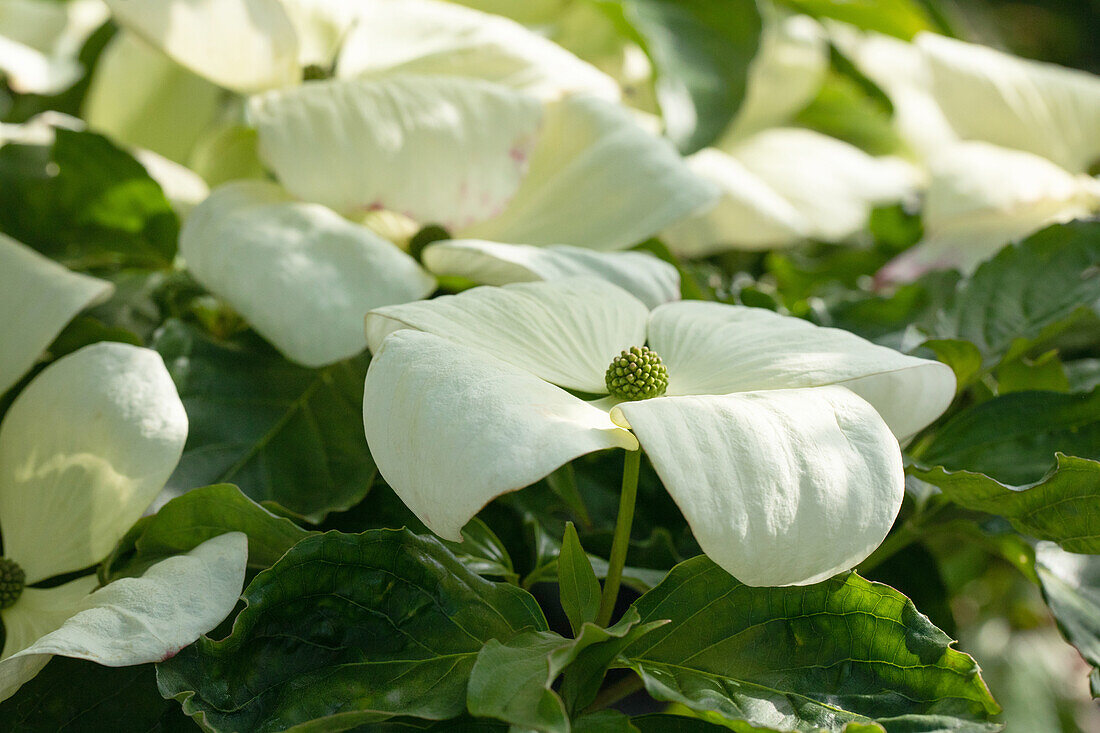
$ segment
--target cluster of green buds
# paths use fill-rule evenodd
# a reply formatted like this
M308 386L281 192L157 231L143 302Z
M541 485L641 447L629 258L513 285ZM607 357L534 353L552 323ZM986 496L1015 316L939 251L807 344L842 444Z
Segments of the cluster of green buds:
M624 351L612 361L605 375L605 381L608 391L612 396L623 400L634 401L658 397L664 394L668 385L668 372L657 353L644 346L636 346Z
M5 609L11 607L18 600L24 588L26 578L24 570L15 562L6 558L0 558L0 609Z

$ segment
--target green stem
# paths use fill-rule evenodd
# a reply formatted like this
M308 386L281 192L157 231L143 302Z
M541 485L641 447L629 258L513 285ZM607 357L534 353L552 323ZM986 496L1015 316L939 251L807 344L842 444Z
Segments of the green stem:
M626 559L635 508L641 457L641 449L627 452L625 457L619 508L610 556L599 609L596 620L597 625L605 627L609 625L618 595L622 574Z

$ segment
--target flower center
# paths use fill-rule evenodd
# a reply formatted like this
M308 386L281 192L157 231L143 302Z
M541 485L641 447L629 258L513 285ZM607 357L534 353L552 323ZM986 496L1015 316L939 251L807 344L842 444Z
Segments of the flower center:
M657 353L645 346L635 347L622 351L620 355L614 358L605 374L605 383L611 395L622 400L633 401L648 399L660 396L665 393L668 385L668 372Z
M23 592L26 577L23 569L15 562L6 558L0 558L0 609L7 609L15 603Z

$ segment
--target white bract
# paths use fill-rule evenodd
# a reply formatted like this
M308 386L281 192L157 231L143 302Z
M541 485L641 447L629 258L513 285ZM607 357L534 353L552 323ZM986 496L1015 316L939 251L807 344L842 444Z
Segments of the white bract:
M750 67L745 100L730 128L716 144L687 158L694 172L718 186L722 194L715 205L666 229L660 236L676 254L694 257L732 249L761 250L789 246L808 239L842 241L865 227L873 206L909 198L916 191L916 173L899 158L874 158L853 145L810 130L783 126L818 93L828 67L828 46L821 27L809 17L784 15L774 12L766 14L761 46Z
M925 239L884 268L879 278L889 281L909 281L930 270L955 268L968 273L1009 243L1050 224L1090 215L1100 208L1100 183L1088 173L1100 158L1100 78L1082 71L1021 59L986 47L928 33L919 34L913 44L838 28L834 33L859 66L885 90L894 104L898 128L927 168L928 190L924 215Z
M0 73L4 74L8 85L16 92L48 95L60 93L79 79L84 70L78 61L79 52L90 35L107 20L108 10L101 0L4 0L0 5Z
M0 328L0 396L13 386L33 365L71 319L84 308L107 299L114 292L114 286L109 282L73 272L4 234L0 234L0 313Z
M221 88L242 94L296 86L313 73L348 79L404 72L479 78L500 83L549 100L567 93L584 93L615 101L620 93L615 81L543 37L510 20L437 0L144 0L108 0L116 21L124 29L103 53L87 97L85 117L93 127L131 144L147 147L185 164L198 141L211 131L223 102Z
M0 608L6 638L0 658L0 699L6 699L58 654L115 666L155 662L168 658L225 619L235 605L243 584L247 550L245 535L233 532L210 539L187 554L158 562L140 577L117 580L96 591L97 577L93 573L47 588L30 587L52 578L84 570L103 560L158 494L180 458L187 435L187 417L161 356L150 350L119 343L96 343L62 358L38 374L18 395L0 423L0 534L3 542L5 575L13 562L24 572L25 588ZM0 234L0 394L12 386L80 309L112 293L111 284L72 272Z
M461 540L461 527L494 497L530 485L576 457L606 448L644 449L707 555L737 578L751 585L810 584L858 564L887 534L903 498L903 473L898 438L908 438L938 416L952 400L956 381L948 366L900 354L852 335L758 309L699 302L678 302L651 309L621 288L591 278L474 288L458 295L378 309L367 316L367 336L374 355L365 384L364 417L367 441L383 477L427 527L448 540ZM609 396L590 402L571 394L608 395L604 372L621 350L647 343L668 367L666 395L640 401L618 402Z
M637 243L710 199L711 189L688 172L674 149L637 126L623 108L592 97L568 97L546 104L531 96L491 82L447 76L395 75L377 79L333 80L253 96L248 114L258 133L260 153L280 182L240 181L220 186L188 219L181 234L180 251L194 277L244 315L260 333L294 361L315 367L353 356L367 346L360 326L363 315L374 307L424 298L436 283L409 255L359 222L386 211L421 225L439 224L459 238L536 245L557 244L617 250ZM556 247L537 257L484 241L430 246L423 260L435 271L492 283L508 272L523 280L581 273L605 275L657 302L677 296L679 279L673 268L641 254L590 256ZM469 262L457 263L454 254L473 249Z
M153 564L141 577L118 580L98 590L94 573L50 587L32 587L49 579L90 568L106 556L159 493L181 456L187 433L187 419L174 386L159 355L150 350L119 343L97 343L54 362L19 393L0 424L0 532L3 540L5 577L12 578L13 564L24 572L21 591L5 591L1 613L6 637L0 660L0 699L5 699L40 671L54 654L119 666L163 661L218 624L233 609L243 585L247 550L245 535L231 532L208 540L189 553ZM106 284L70 273L65 277L10 241L0 240L1 273L31 288L17 291L25 302L5 302L9 287L0 288L5 366L14 369L4 379L18 378L63 324L89 298L110 291Z

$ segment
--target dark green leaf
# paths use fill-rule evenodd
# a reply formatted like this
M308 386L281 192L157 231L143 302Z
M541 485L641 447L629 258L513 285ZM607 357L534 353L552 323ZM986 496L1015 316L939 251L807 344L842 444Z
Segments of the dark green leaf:
M749 66L757 50L761 27L761 20L755 2L746 0L619 0L624 16L639 36L654 65L656 73L656 90L669 136L685 154L697 151L717 139L734 117L744 97Z
M756 588L743 585L702 555L674 568L667 579L635 603L643 622L667 617L672 623L653 631L622 652L632 668L641 675L651 695L701 711L712 711L728 719L782 728L818 726L835 732L848 723L882 722L885 727L916 731L994 729L985 721L998 712L973 659L951 648L951 639L929 622L904 596L887 586L872 583L852 573L809 587Z
M527 631L503 642L495 639L485 644L470 675L467 700L468 711L475 716L496 718L524 728L547 733L569 733L570 717L565 701L550 687L560 674L566 673L582 654L602 648L608 651L600 668L587 667L583 679L593 696L598 689L608 665L626 645L662 623L639 626L637 612L631 611L612 627L605 629L590 623L585 623L575 639L567 639L551 631Z
M1048 543L1040 543L1036 550L1036 569L1044 597L1066 639L1076 647L1093 669L1091 677L1093 697L1100 697L1100 624L1100 557L1067 553Z
M216 485L193 490L168 502L154 515L142 518L120 542L101 570L101 578L106 581L124 575L138 575L154 563L168 557L190 551L206 540L230 531L244 532L248 537L248 564L254 568L269 568L291 547L310 534L287 519L275 516L243 495L237 487L230 485Z
M399 715L437 720L459 716L465 708L467 680L479 651L489 639L510 639L523 629L545 630L546 622L533 597L514 586L489 582L470 572L434 538L416 536L404 530L372 530L356 536L332 532L303 539L270 569L259 574L243 593L247 606L236 619L231 636L219 642L204 638L157 668L161 692L182 702L185 710L212 731L283 730L315 720L310 730L341 730Z
M947 498L961 506L1004 517L1019 531L1036 538L1056 542L1070 552L1100 553L1100 462L1057 454L1057 467L1048 475L1033 485L1017 487L1005 485L984 474L965 471L951 472L939 467L929 470L913 469L914 475L939 487Z
M184 455L169 484L183 488L219 483L236 483L247 496L258 502L272 501L294 514L318 523L328 512L350 508L367 494L376 473L362 429L362 394L366 368L366 356L317 370L296 366L271 350L235 342L218 342L179 321L169 321L157 334L153 344L167 363L189 416L190 430Z
M1055 453L1059 451L1078 456L1100 459L1100 389L1090 394L1066 394L1051 392L1018 392L994 398L962 412L950 419L917 454L918 463L927 467L941 466L950 471L963 470L983 473L1005 483L1019 485L1039 480L1053 466Z
M575 528L571 522L566 525L561 551L558 558L558 581L561 604L576 635L585 622L594 622L599 609L601 593L601 588L591 564L582 547Z
M1019 244L1006 247L993 259L981 265L970 279L961 282L952 303L940 317L933 328L935 337L967 340L976 345L981 353L986 367L992 367L1005 358L1014 358L1068 327L1076 315L1093 308L1100 299L1100 221L1093 220L1054 225L1035 233Z
M503 543L483 521L475 517L461 531L463 542L442 541L468 569L485 577L503 578L512 582L518 581L509 553ZM371 508L375 504L372 492Z
M580 717L574 722L572 728L573 733L639 733L638 729L631 722L630 718L625 714L615 710L603 710Z
M0 730L23 733L100 733L108 729L112 733L173 733L195 730L194 725L180 710L177 704L158 694L153 664L116 668L106 667L87 661L58 656L52 659L38 675L22 686L14 696L0 703Z
M58 129L53 147L10 145L0 148L0 230L76 270L121 267L163 268L172 265L179 228L179 220L158 185L139 162L99 134Z

